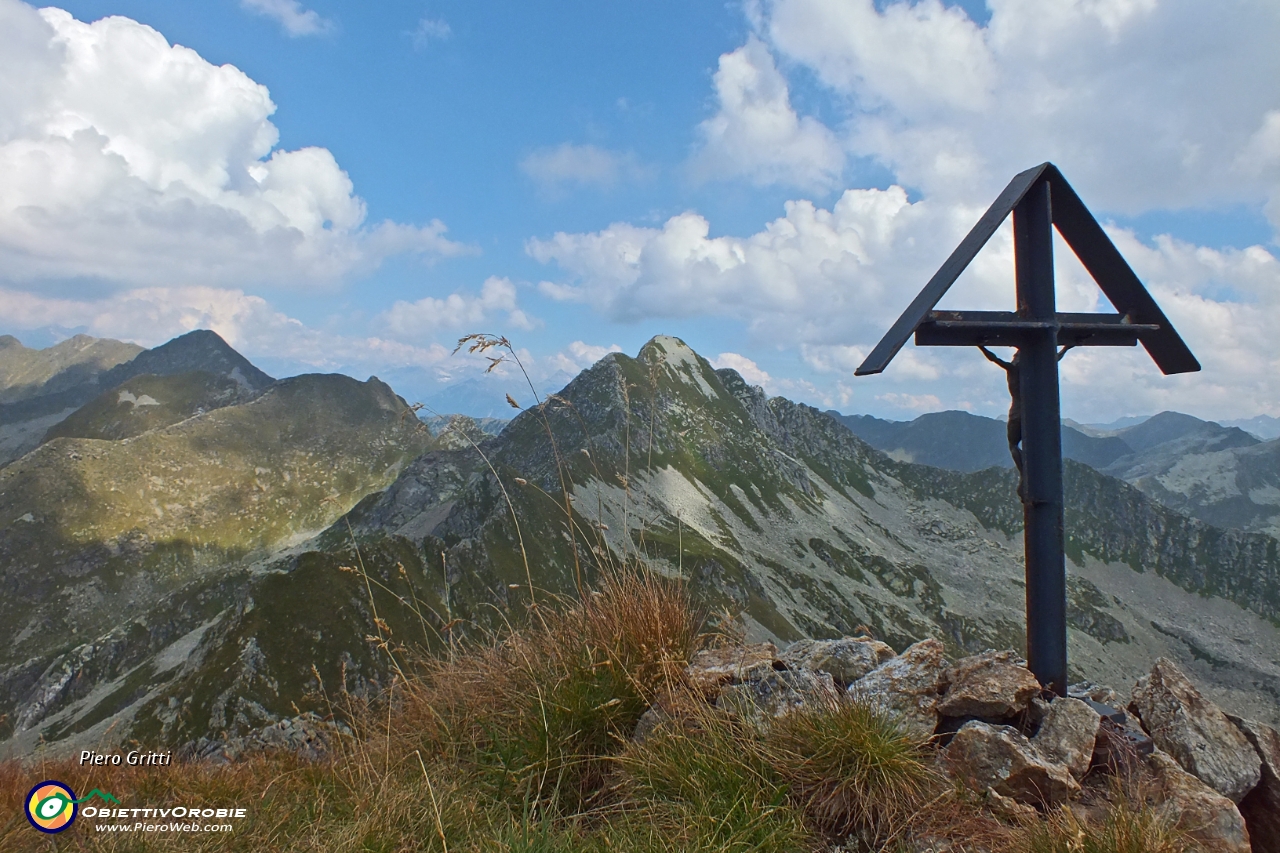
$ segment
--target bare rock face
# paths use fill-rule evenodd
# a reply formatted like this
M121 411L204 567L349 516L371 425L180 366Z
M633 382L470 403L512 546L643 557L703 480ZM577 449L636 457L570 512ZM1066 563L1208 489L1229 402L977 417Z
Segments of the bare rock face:
M989 787L986 792L985 801L988 809L997 816L1014 823L1026 820L1033 820L1039 818L1039 813L1035 807L1017 801L1009 797L1004 796Z
M798 670L794 671L771 671L763 677L742 683L724 686L716 702L717 707L735 713L758 726L766 725L768 721L804 707L831 708L841 701L841 694L829 673Z
M1262 777L1259 785L1240 802L1239 809L1245 820L1255 851L1266 853L1280 853L1280 734L1269 726L1232 716L1231 720L1243 733L1258 753L1262 761Z
M828 672L837 684L847 685L852 683L895 656L893 649L885 643L865 637L834 640L799 640L791 644L781 655L781 659L789 668Z
M1050 807L1064 802L1080 793L1080 786L1064 766L1045 760L1027 738L1012 727L994 725L978 721L971 721L960 728L946 750L946 764L951 774L972 789L980 791L990 788L996 793L1025 804Z
M1261 759L1246 737L1212 701L1208 700L1167 658L1160 658L1155 663L1150 674L1142 677L1134 688L1131 706L1158 747L1168 753L1186 770L1221 794L1238 804L1261 780Z
M1100 714L1084 702L1073 698L1057 698L1051 704L1036 735L1031 741L1040 755L1050 762L1065 766L1075 779L1080 780L1089 769L1101 720Z
M1250 836L1243 817L1232 801L1186 771L1167 753L1158 751L1146 759L1146 765L1152 774L1154 783L1147 795L1148 803L1160 814L1167 817L1206 849L1219 853L1251 853Z
M762 678L783 666L779 660L777 648L773 643L766 642L737 648L708 649L697 652L686 669L686 675L691 686L709 700L714 700L725 686Z
M249 755L271 751L288 752L311 761L321 760L333 750L339 738L350 735L350 731L344 725L324 720L309 711L300 715L275 722L243 736L227 739L201 738L183 745L177 751L179 757L186 760L200 760L215 764L227 764Z
M1041 685L1013 651L988 651L960 660L946 675L949 685L937 708L939 713L953 717L969 716L992 719L1000 719L1012 716L1024 710L1033 696L1040 692Z
M932 736L938 724L937 706L940 688L948 665L942 643L935 639L926 639L911 646L849 686L848 695L855 700L864 702L898 720L906 734L922 741Z

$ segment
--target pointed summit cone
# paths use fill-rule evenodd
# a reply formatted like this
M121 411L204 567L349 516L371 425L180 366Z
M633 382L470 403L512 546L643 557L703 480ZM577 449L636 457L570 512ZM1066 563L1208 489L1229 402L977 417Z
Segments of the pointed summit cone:
M666 335L657 335L643 346L638 355L638 361L650 366L662 368L679 381L694 386L707 397L713 399L722 395L724 390L716 376L714 368L681 339Z
M270 385L274 379L256 367L214 331L201 329L177 337L160 346L144 351L131 361L114 368L102 376L99 385L104 388L112 388L131 378L145 374L164 376L197 371L228 377L250 391L259 391Z

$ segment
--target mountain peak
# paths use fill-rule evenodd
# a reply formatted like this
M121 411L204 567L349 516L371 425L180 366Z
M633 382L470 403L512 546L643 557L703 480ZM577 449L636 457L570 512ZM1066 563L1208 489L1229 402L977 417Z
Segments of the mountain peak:
M682 351L692 356L696 357L694 350L680 338L668 335L659 334L650 339L640 351L641 356L653 346L665 353L672 354Z
M1164 443L1205 430L1221 431L1221 426L1186 414L1170 411L1165 411L1151 417L1140 424L1120 430L1117 434L1131 447L1137 452L1143 452Z
M199 329L177 337L159 346L141 353L131 361L114 369L103 377L103 387L109 388L135 376L149 374L165 376L194 371L201 371L230 378L247 390L258 391L272 384L275 380L256 367L212 330Z
M681 382L694 386L705 396L713 399L721 396L715 387L721 383L711 365L682 340L673 336L663 335L656 335L640 349L638 357L641 362L653 365L662 365Z

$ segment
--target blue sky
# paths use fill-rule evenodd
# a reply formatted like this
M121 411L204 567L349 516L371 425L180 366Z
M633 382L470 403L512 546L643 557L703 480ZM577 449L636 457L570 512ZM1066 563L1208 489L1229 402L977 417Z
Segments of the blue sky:
M678 334L719 366L733 366L770 391L822 406L904 419L933 408L1003 411L1003 379L975 353L906 351L883 377L854 381L851 370L1012 174L1046 159L1056 162L1103 221L1207 368L1200 376L1163 378L1139 351L1074 353L1063 363L1065 415L1095 421L1174 408L1217 419L1280 413L1280 266L1276 261L1280 198L1280 6L1249 0L1198 10L1167 0L996 0L952 6L848 0L753 0L749 2L351 3L252 0L199 3L73 2L40 12L15 0L0 0L0 330L38 346L76 330L153 345L193 327L210 327L275 375L317 370L380 375L414 400L476 375L478 365L448 352L457 336L481 329L509 334L538 380L552 386L613 347L634 353L654 333ZM1004 307L1012 296L1010 240L1001 234L947 300L950 307ZM1071 311L1103 308L1067 251L1060 252L1060 306Z

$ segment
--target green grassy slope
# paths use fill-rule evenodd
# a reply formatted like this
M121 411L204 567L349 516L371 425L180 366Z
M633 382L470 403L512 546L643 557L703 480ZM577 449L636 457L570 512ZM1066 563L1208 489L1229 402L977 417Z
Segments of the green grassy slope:
M227 376L202 370L167 376L147 374L134 377L107 391L87 403L47 432L44 441L60 438L90 438L116 440L134 437L151 430L167 427L193 416L215 409L246 402L257 393Z
M48 689L59 695L44 704L50 710L93 687L57 684L51 673L74 656L100 657L106 648L84 650L83 645L136 621L147 635L171 617L158 607L171 596L211 596L217 600L197 608L206 617L232 604L238 594L229 587L216 594L207 591L245 560L283 546L294 537L326 527L367 494L392 483L404 464L431 446L432 440L401 399L376 378L364 383L342 376L310 375L282 381L249 403L220 409L122 441L58 437L0 471L0 659L0 703L32 702L30 690ZM122 653L100 666L102 678L111 677L133 657Z

